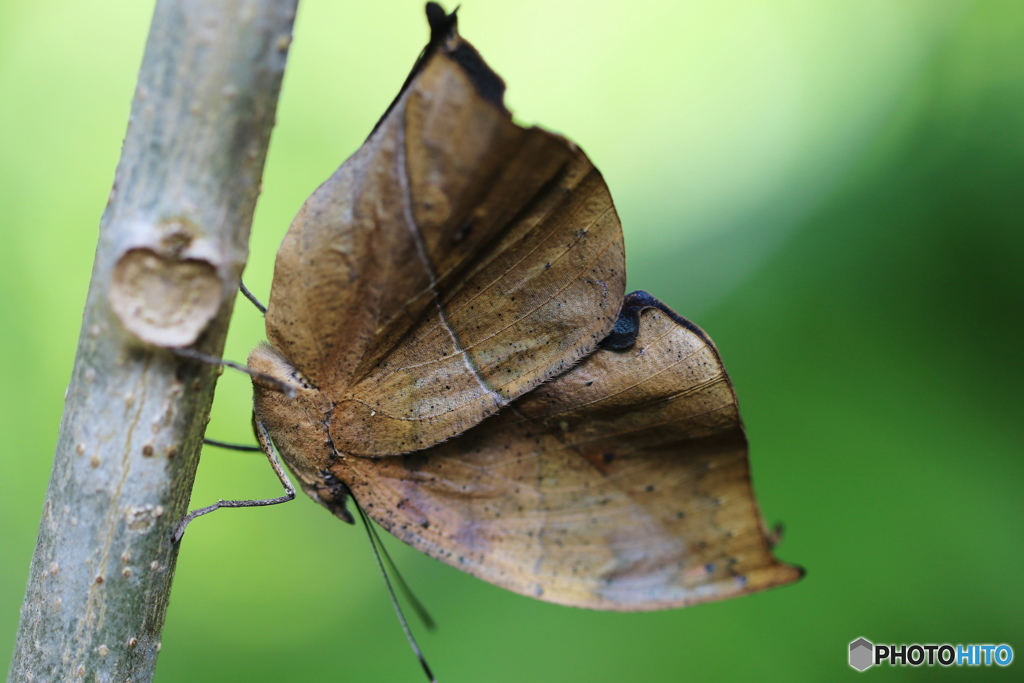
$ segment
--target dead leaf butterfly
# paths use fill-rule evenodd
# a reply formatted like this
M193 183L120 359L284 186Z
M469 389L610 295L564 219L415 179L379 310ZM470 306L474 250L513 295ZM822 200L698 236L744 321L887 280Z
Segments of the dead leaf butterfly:
M705 333L643 291L625 296L624 236L608 189L598 170L575 144L543 129L518 127L503 104L504 83L457 32L455 18L430 5L431 40L396 100L364 144L309 198L291 225L278 254L266 320L268 342L253 350L248 365L290 387L288 394L259 378L254 381L257 436L281 477L274 446L308 495L345 521L353 521L345 505L351 496L371 518L412 547L476 577L524 595L571 606L627 611L678 607L750 593L797 580L802 571L775 558L751 488L745 439L734 391L716 348Z

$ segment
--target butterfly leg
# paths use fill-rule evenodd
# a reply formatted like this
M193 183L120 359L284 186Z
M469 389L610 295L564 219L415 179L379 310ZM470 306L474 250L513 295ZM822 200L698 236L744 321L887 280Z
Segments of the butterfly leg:
M263 446L258 445L257 446L236 444L230 443L204 437L202 444L224 449L245 452L264 452ZM255 413L253 413L251 423L254 436L258 442L259 438L256 423Z
M203 444L212 446L228 450L232 450L246 452L263 452L262 448L258 446L245 445L228 443L213 439L205 438L203 440Z
M265 425L260 421L256 419L255 424L259 442L270 464L285 490L285 495L276 498L249 500L222 500L212 505L195 510L187 514L177 526L172 536L172 543L178 543L181 539L188 524L196 518L222 508L260 507L288 502L294 499L296 494L295 488L285 473Z
M245 373L290 397L294 397L294 389L283 381L252 369L245 365L200 352L190 348L168 348L173 353L181 357L213 365L225 366Z
M267 310L265 305L260 302L244 284L244 282L240 281L239 286L241 292L260 312L260 313L265 315Z

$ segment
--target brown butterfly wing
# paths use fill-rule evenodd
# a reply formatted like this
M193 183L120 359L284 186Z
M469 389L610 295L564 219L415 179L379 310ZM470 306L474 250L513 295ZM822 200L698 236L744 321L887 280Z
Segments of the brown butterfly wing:
M428 447L463 431L591 352L612 327L624 292L624 260L621 228L606 185L584 153L567 141L543 130L516 126L507 111L479 93L479 79L464 68L467 43L456 37L430 58L368 140L306 203L290 228L278 255L267 318L268 339L288 360L334 402L330 431L337 450L358 455L392 455Z
M368 513L394 535L424 552L487 581L519 593L562 604L609 610L646 610L676 607L748 593L797 580L802 571L774 559L750 484L747 449L733 390L715 349L701 331L656 303L646 308L646 294L627 297L639 314L635 343L624 351L600 350L563 375L539 387L512 406L458 438L414 455L381 459L347 458L331 471L348 484Z

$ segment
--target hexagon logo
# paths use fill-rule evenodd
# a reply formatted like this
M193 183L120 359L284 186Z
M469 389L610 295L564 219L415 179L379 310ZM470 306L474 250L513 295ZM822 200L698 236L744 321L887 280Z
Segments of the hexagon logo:
M871 642L862 637L850 643L849 648L849 665L855 669L862 672L873 665L873 651L874 647Z

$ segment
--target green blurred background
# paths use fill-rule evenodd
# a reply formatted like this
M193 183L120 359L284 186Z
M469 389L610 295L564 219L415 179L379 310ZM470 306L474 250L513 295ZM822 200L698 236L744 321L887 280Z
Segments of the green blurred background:
M1010 670L875 669L862 675L883 679L1020 677L1024 654L1024 446L1022 334L1024 328L1024 6L1020 2L759 0L637 3L552 0L463 0L461 28L509 84L508 103L522 121L542 123L579 141L605 174L624 221L630 289L646 288L710 331L734 377L751 439L755 484L767 521L787 524L779 556L809 569L802 583L738 600L654 614L604 614L559 607L512 595L392 543L396 559L442 626L420 640L441 681L826 680L858 675L846 665L848 642L862 635L876 642L1010 643L1019 657ZM113 178L153 4L136 0L42 0L0 5L0 228L6 245L0 273L0 432L3 436L3 494L0 501L0 672L7 668L76 342L100 216ZM421 675L393 615L363 534L305 499L277 508L219 513L192 528L180 558L156 678L161 681L420 681ZM253 232L247 284L266 301L276 246L303 199L357 147L396 91L427 35L421 0L376 3L303 0ZM192 501L278 495L274 477L260 457L210 450L204 455ZM209 437L251 441L249 381L229 373L221 379ZM225 353L239 361L264 336L259 315L240 301Z

